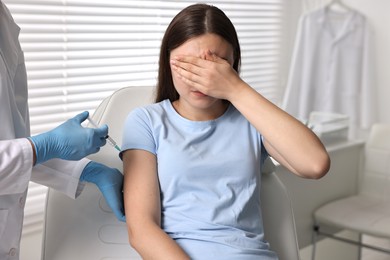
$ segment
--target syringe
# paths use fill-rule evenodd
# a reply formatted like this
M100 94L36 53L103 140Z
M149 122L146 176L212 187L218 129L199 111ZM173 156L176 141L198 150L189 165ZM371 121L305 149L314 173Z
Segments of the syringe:
M121 152L121 149L120 148L114 140L108 135L105 138L107 139L108 143L120 152ZM90 122L93 127L98 128L100 127L89 117L87 118L89 122Z

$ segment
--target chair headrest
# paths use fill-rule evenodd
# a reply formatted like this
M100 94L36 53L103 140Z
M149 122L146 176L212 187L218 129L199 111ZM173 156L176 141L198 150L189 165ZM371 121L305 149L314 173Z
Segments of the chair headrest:
M126 87L118 90L104 100L98 107L92 116L92 119L99 125L107 124L109 128L109 136L114 139L119 147L121 147L123 127L126 118L130 111L137 107L153 103L154 87L148 86L144 86L142 87ZM88 158L95 161L102 163L110 167L114 167L122 171L122 162L119 157L119 152L107 143L104 147L102 147L98 153L90 155Z

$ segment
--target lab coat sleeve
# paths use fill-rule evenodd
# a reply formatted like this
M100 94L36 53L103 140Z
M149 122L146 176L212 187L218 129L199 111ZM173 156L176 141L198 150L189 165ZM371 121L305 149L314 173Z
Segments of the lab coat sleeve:
M76 198L81 192L85 184L79 181L81 174L85 166L91 161L87 159L83 159L79 161L69 161L58 159L54 159L49 161L48 161L43 164L33 167L33 169L31 177L31 181L35 182L54 189L63 193L72 198Z
M20 138L22 139L17 139L0 141L0 195L12 194L16 194L25 192L28 186L30 179L32 170L33 158L33 153L31 145L29 141L25 138Z
M375 70L375 64L374 59L375 55L373 45L373 41L374 37L372 29L369 25L368 20L365 23L364 35L363 58L362 65L361 82L361 90L362 96L361 105L361 116L360 127L363 129L369 129L377 120L376 116L377 116L376 87L375 77L376 79Z
M31 145L27 138L0 141L0 195L12 194L16 194L25 192L28 186L30 180L35 182L57 190L72 198L76 198L81 192L84 186L79 180L81 174L84 168L91 160L83 159L79 161L68 161L57 159L51 160L43 164L32 167L33 163L33 153Z

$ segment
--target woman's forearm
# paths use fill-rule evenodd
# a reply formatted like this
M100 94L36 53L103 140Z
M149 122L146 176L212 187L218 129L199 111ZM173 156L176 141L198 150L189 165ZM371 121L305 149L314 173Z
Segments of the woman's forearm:
M129 235L130 243L135 250L141 255L142 259L169 259L174 260L176 259L181 260L190 259L188 256L173 239L172 239L158 226L154 224L143 224L136 225L140 226L134 230L129 228Z
M232 95L231 102L265 138L265 145L271 156L294 173L303 177L312 178L319 178L326 174L329 169L330 163L329 157L323 145L317 136L308 128L296 119L266 99L255 90L243 82L241 86L237 88L238 92L234 95Z

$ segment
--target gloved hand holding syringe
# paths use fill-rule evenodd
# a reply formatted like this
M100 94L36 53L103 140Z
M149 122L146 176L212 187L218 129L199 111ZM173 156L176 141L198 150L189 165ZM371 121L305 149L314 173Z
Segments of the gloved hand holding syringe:
M114 140L108 135L104 138L106 138L108 143L120 152L121 152L121 149L120 148ZM89 122L90 122L93 127L98 128L100 127L89 117L87 118Z

